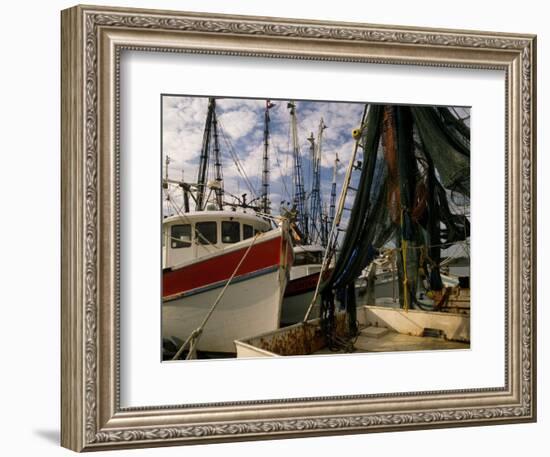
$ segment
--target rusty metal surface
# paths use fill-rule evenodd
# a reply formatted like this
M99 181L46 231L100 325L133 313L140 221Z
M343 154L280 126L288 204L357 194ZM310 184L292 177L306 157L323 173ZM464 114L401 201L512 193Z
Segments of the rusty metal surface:
M246 340L247 343L253 346L282 356L309 355L319 351L326 346L325 338L321 330L319 318L307 322L297 324L266 334ZM347 315L344 313L337 313L336 318L336 332L337 336L341 337L345 336L347 329Z

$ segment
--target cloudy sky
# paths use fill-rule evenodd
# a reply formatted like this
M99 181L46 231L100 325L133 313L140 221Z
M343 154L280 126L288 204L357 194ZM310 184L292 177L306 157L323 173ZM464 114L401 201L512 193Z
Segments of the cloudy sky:
M265 99L246 99L216 98L216 111L218 119L219 139L223 167L224 187L227 192L239 196L246 192L248 201L261 194L261 182ZM336 152L340 158L339 177L341 181L353 147L351 131L359 125L364 105L355 103L296 101L298 132L304 175L306 192L310 191L311 181L310 145L306 138L312 133L316 138L321 117L327 127L323 134L321 175L322 181L322 200L328 204L334 163ZM168 174L169 178L191 182L197 182L198 166L208 102L208 97L174 96L162 96L163 164L167 155L170 159ZM290 118L287 100L271 100L275 105L270 111L270 194L272 212L278 215L281 202L291 200L293 193L292 175L293 163L291 152ZM238 156L247 177L256 195L252 193L233 160L231 150ZM180 200L177 190L172 189L173 198ZM165 204L165 212L172 213L172 209ZM226 195L226 200L232 199Z
M235 202L229 194L240 196L246 192L248 203L261 195L261 188L265 99L245 99L216 97L216 107L226 202ZM295 101L300 149L302 160L306 197L311 191L311 173L310 144L307 139L313 133L316 139L321 118L327 127L323 134L321 170L321 197L323 206L328 208L335 156L340 158L337 182L337 196L339 191L354 144L351 134L352 130L359 126L364 107L363 103L351 103L304 101ZM164 95L162 101L163 174L166 155L170 158L167 177L196 184L200 154L209 98L180 95ZM293 199L293 165L289 110L287 106L288 100L272 100L273 106L270 110L270 195L272 214L278 214L282 203L286 205ZM175 214L174 204L181 208L182 195L176 186L170 186L171 202L164 201L164 215ZM458 116L467 118L465 122L469 125L469 108L454 108ZM210 174L207 181L214 180L212 159L210 163ZM238 166L232 156L238 156ZM238 168L245 169L243 174Z

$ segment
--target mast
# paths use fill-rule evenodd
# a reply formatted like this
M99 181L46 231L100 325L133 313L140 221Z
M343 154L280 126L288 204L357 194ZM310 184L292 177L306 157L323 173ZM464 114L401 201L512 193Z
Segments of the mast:
M328 224L329 220L327 204L325 201L323 204L323 209L321 219L321 243L322 247L326 247L328 243L328 239L329 231L330 229Z
M323 132L327 127L324 123L323 117L321 118L318 131L316 149L313 141L311 141L313 154L312 167L313 171L312 176L312 185L310 205L311 231L311 235L317 234L317 241L323 242L324 237L323 224L322 205L320 191L321 158Z
M213 130L214 145L215 167L215 178L217 185L215 189L216 201L219 210L223 210L223 194L224 196L222 167L220 157L217 123L217 117L215 109L215 99L211 99L213 100L212 124Z
M162 183L163 188L166 192L165 193L165 201L168 202L170 201L170 195L168 191L168 167L170 163L170 157L166 154L165 161L164 174L163 185Z
M166 156L165 161L164 179L165 183L166 182L168 178L168 167L170 163L170 158L167 154Z
M312 210L312 203L314 182L313 178L314 172L314 167L316 146L315 137L312 131L307 139L310 144L310 162L311 172L309 175L311 178L310 202L310 206L309 211L306 204L305 206L305 223L306 227L305 227L307 235L305 243L311 243L313 237L315 233L315 222L313 218L311 218Z
M297 212L297 225L302 234L307 233L307 225L305 222L305 215L304 211L305 205L305 199L303 182L301 158L297 130L296 107L295 102L291 101L286 106L290 109L291 123L292 149L294 161L294 205Z
M198 173L197 180L197 187L196 210L200 211L204 210L208 171L211 152L212 140L214 144L214 156L215 178L217 184L215 189L216 201L218 209L222 209L223 201L223 182L219 146L217 124L217 119L215 111L216 105L215 98L210 97L208 103L208 107L203 136Z
M184 208L184 212L187 213L190 211L189 190L189 186L186 182L185 184L184 174L184 170L182 168L182 173L181 182L180 186L182 189Z
M268 99L266 101L264 117L264 142L263 159L262 182L261 209L262 213L268 214L270 213L269 194L269 158L268 154L269 144L269 121L270 123L269 110L275 105Z
M211 133L212 117L214 110L215 102L213 97L209 98L207 115L205 125L201 150L197 180L197 197L196 210L201 211L203 210L206 187L207 172L208 168L209 154L209 150Z
M335 213L336 189L336 180L339 160L337 152L336 154L333 170L333 174L331 188L330 204L329 213L329 227L331 227L334 221Z

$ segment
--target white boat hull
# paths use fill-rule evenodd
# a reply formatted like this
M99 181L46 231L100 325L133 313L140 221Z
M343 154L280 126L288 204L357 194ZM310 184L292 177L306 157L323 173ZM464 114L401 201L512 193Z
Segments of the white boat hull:
M280 267L265 273L259 272L229 285L216 309L205 326L197 347L198 351L232 353L236 352L234 340L248 337L254 334L272 331L279 327L281 311L282 299L286 282L285 272ZM163 338L175 337L183 342L201 323L220 293L223 285L215 288L183 297L163 303L162 322L162 332Z

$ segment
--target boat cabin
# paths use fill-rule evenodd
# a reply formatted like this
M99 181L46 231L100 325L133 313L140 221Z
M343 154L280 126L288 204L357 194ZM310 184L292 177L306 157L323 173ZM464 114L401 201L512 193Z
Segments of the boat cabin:
M171 267L215 252L252 237L259 232L268 232L271 228L270 222L251 213L232 211L196 211L168 217L163 220L162 242L163 252L162 260L163 268Z
M324 253L324 248L319 245L297 245L293 247L294 253L294 263L290 275L290 279L295 279L317 273L321 270Z

